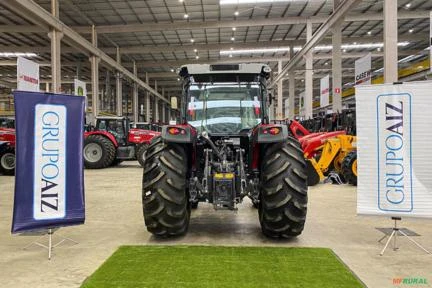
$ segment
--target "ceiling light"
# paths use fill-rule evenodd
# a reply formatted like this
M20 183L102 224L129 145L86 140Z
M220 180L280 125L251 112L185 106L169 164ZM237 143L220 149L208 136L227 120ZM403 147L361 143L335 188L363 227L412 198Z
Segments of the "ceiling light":
M343 49L343 52L346 53L348 51L345 49Z
M354 45L358 44L356 43L358 42L353 42Z
M183 0L179 0L180 3L183 3L185 1Z
M407 32L412 33L413 33L414 29L410 28L412 29L408 29L410 30Z
M193 38L189 40L191 41L189 42L194 43L195 40Z
M232 58L234 56L231 54L229 54L229 57Z
M196 49L194 49L195 54L198 50Z
M235 37L231 37L231 41L235 41Z
M407 3L405 6L406 8L410 8L412 4L411 3Z
M28 57L34 57L38 56L37 54L28 52L0 52L0 57L17 57L21 56Z
M174 72L174 69L169 70L172 72Z
M234 13L235 16L238 16L240 14L238 13L240 12L236 11Z
M372 34L372 31L368 31L367 34L370 35Z
M380 46L379 48L378 46L377 51L380 52L381 50Z
M198 61L199 57L198 54L197 56L196 54L195 59L197 59Z
M234 51L232 47L230 50L222 50L220 51L220 55L240 54L255 54L270 53L286 51L289 51L289 47L283 47L281 48L273 48L255 49L251 49L235 50Z
M326 62L323 64L327 66L328 64L328 62Z
M232 46L230 49L231 51L235 49L233 48Z
M184 18L186 19L190 17L189 16L188 14L184 14Z
M236 27L232 27L232 31L236 31Z
M177 81L180 81L180 78L177 78Z
M240 4L248 4L265 3L284 2L290 2L293 0L220 0L219 3L221 5Z

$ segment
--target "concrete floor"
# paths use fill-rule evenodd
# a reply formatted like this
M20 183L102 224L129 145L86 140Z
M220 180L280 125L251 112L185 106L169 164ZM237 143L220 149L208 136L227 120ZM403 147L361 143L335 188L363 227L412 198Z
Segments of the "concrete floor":
M156 239L146 232L143 222L141 202L141 185L142 171L137 162L124 162L119 167L100 170L86 170L86 208L87 212L85 225L60 229L57 233L78 241L78 245L65 244L55 250L53 260L47 261L46 251L36 246L26 251L22 248L34 240L37 236L19 236L10 234L13 203L14 177L0 176L0 287L79 287L83 280L94 272L116 249L119 245L134 244L142 245L151 244L244 245L256 246L315 247L330 247L368 287L398 287L392 283L392 278L415 277L427 278L429 285L418 285L418 287L432 287L432 256L426 254L412 245L405 239L400 239L400 250L396 252L389 248L383 257L378 255L383 245L376 242L383 235L374 227L387 227L392 224L390 220L385 218L356 216L356 190L354 186L323 184L309 189L309 201L307 222L305 230L301 236L294 240L286 241L276 241L265 238L261 234L256 209L252 208L248 199L241 205L238 212L224 211L214 211L210 205L200 203L200 207L192 212L192 217L188 234L180 239L160 241ZM404 219L403 226L411 229L423 236L415 238L427 248L432 249L432 220Z

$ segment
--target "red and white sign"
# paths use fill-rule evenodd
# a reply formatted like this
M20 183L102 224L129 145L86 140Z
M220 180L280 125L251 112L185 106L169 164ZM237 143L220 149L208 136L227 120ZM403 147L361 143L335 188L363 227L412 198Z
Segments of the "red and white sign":
M329 88L329 84L330 80L329 75L328 75L320 79L320 107L325 107L329 105L329 92L330 92Z
M371 68L371 55L370 53L365 56L355 61L355 85L371 84L371 75L372 77Z
M337 94L341 93L341 89L339 88L335 88L334 90L335 94Z
M17 90L26 91L39 92L39 64L22 57L18 57L17 62Z

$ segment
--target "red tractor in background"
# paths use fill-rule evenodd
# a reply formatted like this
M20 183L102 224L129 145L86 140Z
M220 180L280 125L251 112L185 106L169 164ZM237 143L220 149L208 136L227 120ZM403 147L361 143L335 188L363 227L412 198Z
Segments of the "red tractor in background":
M11 128L6 128L0 127L0 173L4 175L14 175L15 171L15 144L16 140L15 129Z
M92 130L84 134L85 138L83 154L85 167L89 169L100 169L116 165L125 160L138 160L142 166L144 162L144 153L148 145L153 137L160 135L160 132L151 131L142 129L130 128L130 120L126 117L96 117L96 126Z

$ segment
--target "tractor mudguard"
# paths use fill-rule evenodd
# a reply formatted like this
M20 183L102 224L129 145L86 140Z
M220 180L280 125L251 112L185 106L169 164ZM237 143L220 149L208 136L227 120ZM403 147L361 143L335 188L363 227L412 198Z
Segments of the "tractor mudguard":
M287 141L289 136L288 129L286 125L270 124L265 124L267 125L262 124L255 128L254 133L255 143L270 143L285 142Z
M116 148L119 146L117 141L115 137L110 133L106 131L92 131L90 132L86 132L84 133L84 137L86 138L91 135L101 135L107 138L113 143Z
M180 143L194 143L196 139L197 135L196 129L189 125L166 125L162 127L161 137L165 142Z

